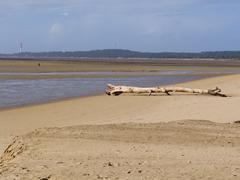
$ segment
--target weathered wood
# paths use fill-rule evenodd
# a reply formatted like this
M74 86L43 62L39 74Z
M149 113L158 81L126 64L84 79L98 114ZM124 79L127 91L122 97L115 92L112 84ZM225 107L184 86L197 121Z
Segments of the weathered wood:
M216 96L227 97L227 95L221 93L221 89L217 87L214 89L194 89L182 87L174 87L168 86L170 87L159 87L161 86L153 87L140 87L122 86L115 86L111 84L109 84L107 85L106 94L111 95L115 95L115 96L119 95L123 93L146 93L149 95L151 95L153 93L164 93L168 95L172 95L169 93L180 92L184 93L203 94L213 95Z

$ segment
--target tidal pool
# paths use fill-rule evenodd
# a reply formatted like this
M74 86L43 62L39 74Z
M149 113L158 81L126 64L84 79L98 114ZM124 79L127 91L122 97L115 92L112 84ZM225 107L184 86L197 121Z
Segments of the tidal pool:
M60 100L62 99L101 94L105 92L106 85L109 83L117 85L126 85L146 87L147 86L154 86L171 84L199 79L206 76L192 75L185 75L187 76L182 75L162 76L161 75L157 76L128 77L126 78L111 78L113 77L105 78L72 78L50 79L41 79L25 80L21 79L11 80L4 79L0 80L0 108L3 108L19 106L30 104L41 103L56 100Z

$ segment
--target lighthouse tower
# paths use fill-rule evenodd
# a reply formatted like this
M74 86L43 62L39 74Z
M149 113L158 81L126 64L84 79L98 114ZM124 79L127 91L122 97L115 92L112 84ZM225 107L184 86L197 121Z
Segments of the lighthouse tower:
M23 48L23 44L24 43L20 42L19 47L19 53L22 53Z

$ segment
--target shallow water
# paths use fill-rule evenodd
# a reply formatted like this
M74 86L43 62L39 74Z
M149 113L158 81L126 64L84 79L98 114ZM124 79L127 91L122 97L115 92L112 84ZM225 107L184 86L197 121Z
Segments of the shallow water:
M86 96L104 93L107 84L109 83L119 85L146 86L153 86L164 85L193 80L202 78L205 76L189 75L185 76L183 75L179 76L175 75L169 76L147 76L139 77L117 78L73 78L51 79L22 80L0 80L0 108L12 107L36 103L46 102L50 101L83 96Z
M32 76L51 75L96 75L110 75L108 76L115 75L187 75L185 74L192 75L198 75L211 74L213 75L224 74L222 73L227 74L240 73L240 70L213 70L209 71L209 70L202 71L198 70L199 71L189 70L163 70L159 71L136 71L138 72L132 71L119 72L107 71L100 72L98 71L78 72L38 72L40 73L33 72L35 73L29 72L0 72L0 77L3 76L17 76L15 75L24 76Z

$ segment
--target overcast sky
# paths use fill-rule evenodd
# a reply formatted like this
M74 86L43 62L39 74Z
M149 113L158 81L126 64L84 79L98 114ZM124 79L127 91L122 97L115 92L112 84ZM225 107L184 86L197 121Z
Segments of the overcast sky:
M0 0L0 53L18 52L20 42L23 42L23 50L26 51L81 50L104 49L113 48L155 52L158 51L181 51L188 52L192 51L221 50L240 50L240 0Z

